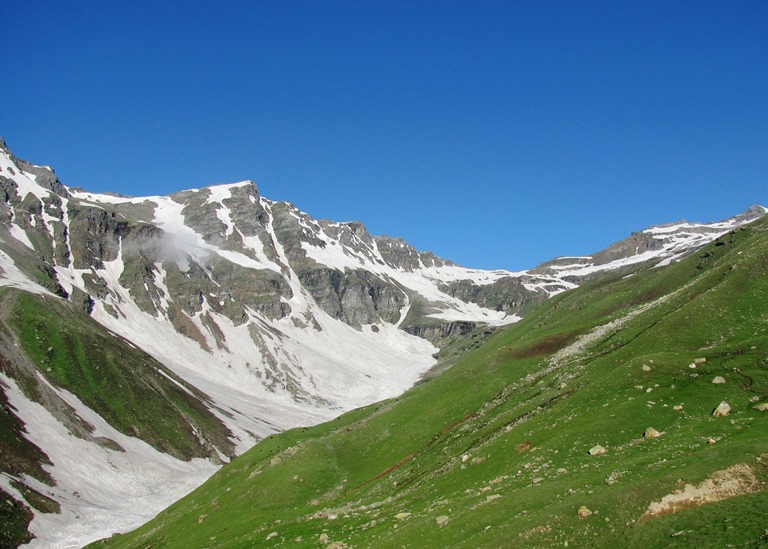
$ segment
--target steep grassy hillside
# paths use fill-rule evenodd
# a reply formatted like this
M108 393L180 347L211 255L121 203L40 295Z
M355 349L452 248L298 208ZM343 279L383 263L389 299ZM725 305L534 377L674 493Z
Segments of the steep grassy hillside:
M84 313L74 310L66 302L33 294L6 289L0 291L3 310L2 328L5 334L44 377L52 384L70 391L119 431L142 439L161 451L182 459L216 456L214 446L231 455L233 451L226 427L204 406L205 396L184 384L153 358L117 336L109 333ZM37 377L17 366L11 371L33 397L38 393Z
M203 404L205 397L186 386L158 362L123 339L107 332L87 315L74 309L66 302L53 298L2 288L0 295L3 310L0 320L0 332L5 349L0 360L3 372L16 380L34 401L52 397L41 392L51 385L66 389L123 433L143 439L157 449L182 459L217 456L214 446L231 455L233 451L226 428ZM88 431L87 426L74 431Z
M206 397L184 383L154 359L121 338L106 331L86 314L60 299L2 287L0 291L0 373L13 381L29 400L42 404L76 437L119 452L125 451L115 440L95 434L94 425L68 402L63 389L96 412L119 432L143 440L158 450L184 460L199 457L219 459L219 452L231 455L235 452L227 428L206 406ZM61 511L59 503L39 490L58 485L49 466L54 465L45 451L28 439L27 427L8 397L9 386L0 379L0 475L24 498L23 502L0 488L0 547L11 547L30 539L27 528L32 516L29 507L40 513L57 513Z
M768 413L754 408L768 401L768 223L760 221L723 237L679 264L600 279L550 300L513 327L490 336L482 346L469 346L454 366L396 399L351 412L329 423L270 437L217 473L211 480L137 531L105 541L110 547L301 547L337 542L335 547L455 547L716 546L758 547L767 545L765 515L768 504ZM726 417L712 415L723 400L733 409Z

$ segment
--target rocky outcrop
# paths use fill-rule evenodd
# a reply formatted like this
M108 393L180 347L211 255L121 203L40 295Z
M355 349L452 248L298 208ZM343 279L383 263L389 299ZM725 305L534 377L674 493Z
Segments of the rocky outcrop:
M466 334L477 328L477 323L460 321L455 322L439 323L428 324L412 325L404 328L406 332L428 340L434 342L440 342L449 338Z
M397 286L365 270L343 271L326 268L318 268L300 273L299 279L321 308L331 316L352 325L366 325L381 321L392 323L397 323L408 296Z
M510 277L502 278L492 284L484 285L478 285L468 280L461 280L442 285L441 289L447 294L468 303L475 303L486 308L511 314L519 313L527 306L538 304L546 300L549 296L548 292L529 289L526 285L528 281L526 277Z

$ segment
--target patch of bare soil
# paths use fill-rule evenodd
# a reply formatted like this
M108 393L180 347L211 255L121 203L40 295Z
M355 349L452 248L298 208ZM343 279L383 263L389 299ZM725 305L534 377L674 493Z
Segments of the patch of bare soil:
M759 480L753 468L745 463L740 463L723 470L714 472L711 476L697 485L687 484L681 489L665 496L659 501L655 501L650 504L647 511L640 517L639 522L643 522L660 516L742 495L764 489L764 483Z

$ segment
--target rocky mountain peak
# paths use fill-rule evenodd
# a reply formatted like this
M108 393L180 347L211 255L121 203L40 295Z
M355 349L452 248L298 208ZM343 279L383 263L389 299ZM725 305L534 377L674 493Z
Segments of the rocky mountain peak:
M25 172L37 185L54 193L62 197L68 196L68 192L65 186L60 182L53 169L48 166L40 166L32 164L15 156L8 147L4 139L0 136L0 154L4 155L19 171ZM11 166L5 166L6 171Z
M754 204L744 212L733 218L741 222L746 222L754 220L759 218L763 216L768 213L768 209L760 205Z

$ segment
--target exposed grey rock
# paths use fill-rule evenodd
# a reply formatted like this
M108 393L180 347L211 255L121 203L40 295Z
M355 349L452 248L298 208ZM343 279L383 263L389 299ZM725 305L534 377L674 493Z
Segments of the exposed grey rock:
M593 446L589 451L589 455L593 456L600 455L607 453L607 450L602 446L598 444L598 445Z
M712 414L716 417L721 417L729 415L732 409L730 405L726 401L722 401L715 409Z
M437 342L452 337L466 334L477 328L477 323L460 321L455 322L435 323L407 326L404 328L406 332L428 340L433 342Z
M528 277L504 277L492 284L484 285L478 285L468 280L455 281L441 286L441 290L451 296L466 302L472 302L493 310L503 311L511 314L519 312L525 307L543 302L548 298L548 294L543 291L530 290L525 287L525 283L529 282Z
M662 436L662 433L652 427L648 427L645 431L643 435L644 438L647 439L657 438Z
M347 270L343 272L328 268L317 268L299 273L299 279L304 287L311 293L320 307L331 316L342 320L349 324L370 324L382 320L393 323L399 320L401 310L405 304L407 296L398 286L362 269L353 271Z

